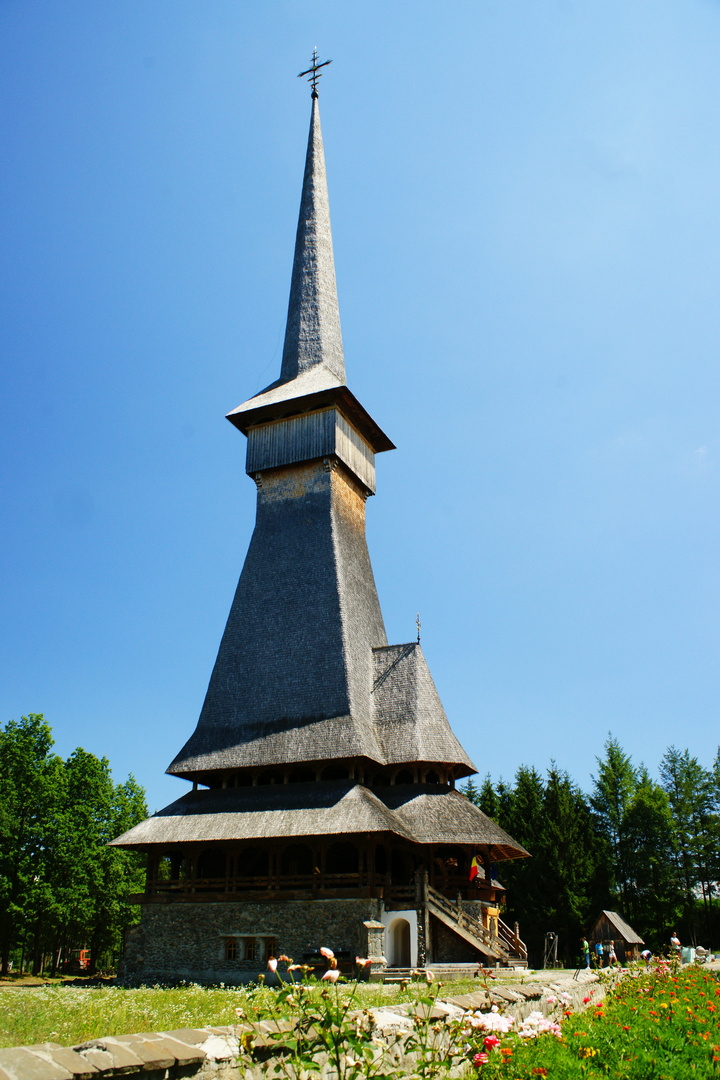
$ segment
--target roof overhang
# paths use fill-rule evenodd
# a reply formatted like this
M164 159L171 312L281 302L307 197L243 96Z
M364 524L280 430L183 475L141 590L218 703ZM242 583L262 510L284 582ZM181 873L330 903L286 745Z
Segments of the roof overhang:
M349 421L367 441L375 453L396 449L394 444L346 386L340 385L325 388L305 394L279 397L271 392L258 395L227 414L227 419L246 436L252 427L329 407L337 407Z
M112 846L146 850L174 844L263 841L328 836L390 834L418 844L460 844L488 850L495 861L527 857L527 851L457 791L430 785L395 785L376 793L351 781L332 781L320 784L294 784L193 791L111 842Z

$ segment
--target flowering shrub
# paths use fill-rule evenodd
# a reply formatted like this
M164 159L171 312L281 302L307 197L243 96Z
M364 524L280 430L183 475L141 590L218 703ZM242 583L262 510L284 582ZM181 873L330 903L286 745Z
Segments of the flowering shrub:
M634 1080L682 1080L720 1075L720 985L715 974L695 967L679 968L660 963L651 970L629 969L603 1001L593 1006L590 994L583 1003L591 1007L574 1016L562 994L557 1002L565 1018L562 1024L535 1011L523 1021L502 1027L486 1013L481 1022L467 1018L468 1056L479 1080L502 1076L510 1080L529 1080L537 1076L563 1080L609 1076ZM490 1047L481 1033L492 1028L495 1040Z
M268 967L280 982L270 995L264 985L258 992L258 1008L236 1010L245 1030L240 1035L240 1068L252 1063L269 1077L301 1080L319 1072L326 1061L337 1080L390 1080L398 1074L392 1063L400 1054L411 1066L401 1074L419 1080L433 1080L448 1072L455 1061L461 1059L461 1026L456 1023L444 1024L435 1018L435 1006L442 984L438 983L416 999L410 1030L387 1037L380 1037L371 1010L358 1008L358 978L346 985L332 950L323 946L319 951L328 965L319 982L307 965L296 965L287 957L278 958L286 963L285 972L278 968L278 960L269 960ZM356 956L355 965L358 976L370 965L369 960ZM430 984L434 981L423 972L417 972Z
M465 1015L462 1022L462 1030L466 1038L468 1055L481 1076L492 1075L499 1070L504 1073L510 1060L515 1058L516 1051L526 1043L543 1035L561 1038L561 1030L558 1022L538 1011L533 1011L518 1024L514 1016L501 1014L496 1005L488 1013L472 1012ZM545 998L550 1005L557 1004L557 998L551 995L552 1000ZM517 1070L517 1062L513 1059L513 1076Z
M634 1080L686 1080L720 1075L720 986L714 972L659 963L651 970L632 967L607 984L604 1000L594 1000L593 990L584 996L582 1014L573 1013L570 993L546 994L542 1008L519 1020L493 1007L489 1012L467 1011L459 1021L447 1021L436 1008L441 984L429 985L411 1007L406 1030L382 1037L369 1010L358 1008L358 981L345 985L332 950L322 947L328 970L319 982L307 967L284 958L286 973L274 966L279 988L258 990L258 1007L241 1017L249 1023L242 1040L243 1050L270 1077L307 1078L326 1062L338 1080L388 1080L392 1077L406 1077L410 1080L442 1080L465 1059L470 1075L479 1080L531 1080L548 1076L552 1080L586 1080L609 1076ZM355 958L358 973L368 965L362 959Z

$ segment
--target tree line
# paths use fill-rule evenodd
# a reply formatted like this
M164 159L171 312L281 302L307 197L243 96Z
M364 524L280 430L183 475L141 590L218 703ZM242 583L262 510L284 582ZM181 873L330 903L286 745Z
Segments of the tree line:
M634 765L617 740L610 735L599 758L591 792L586 795L567 773L552 763L545 778L533 767L520 767L512 784L487 777L481 785L468 780L463 793L529 851L533 858L498 864L497 873L507 891L507 920L516 920L536 962L540 962L546 932L557 932L566 961L577 956L580 936L588 932L602 909L617 911L655 952L667 947L671 931L676 928L683 943L711 946L718 941L720 889L720 750L711 768L705 768L689 751L670 747L661 761L658 780L653 779L644 765Z
M74 950L89 949L89 974L110 963L121 948L124 929L137 916L125 897L144 888L143 860L137 854L106 847L109 841L148 816L144 789L130 776L124 783L114 784L108 761L78 748L65 760L53 753L52 731L41 714L32 714L0 727L0 954L3 975L7 975L12 960L16 969L31 968L35 975L48 966L53 975Z

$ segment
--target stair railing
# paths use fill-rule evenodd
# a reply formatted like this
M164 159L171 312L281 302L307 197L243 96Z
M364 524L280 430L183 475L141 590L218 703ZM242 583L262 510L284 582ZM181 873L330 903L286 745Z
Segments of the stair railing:
M514 955L527 960L527 949L516 931L512 931L498 916L496 920L497 926L497 936L488 929L482 920L470 913L459 898L457 903L448 900L444 895L428 885L427 890L428 901L441 910L461 927L469 930L481 941L500 954L505 959L509 959Z

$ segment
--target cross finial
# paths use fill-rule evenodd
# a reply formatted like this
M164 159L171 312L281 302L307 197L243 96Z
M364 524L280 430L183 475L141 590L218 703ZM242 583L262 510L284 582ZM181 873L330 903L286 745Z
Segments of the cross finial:
M328 60L319 64L317 62L318 58L317 49L315 46L313 53L312 60L312 66L298 75L298 77L310 76L308 79L312 86L312 98L318 98L317 84L319 79L323 74L318 70L332 63L332 60Z
M419 613L418 612L416 617L417 637L417 643L420 644L420 636L421 622Z

